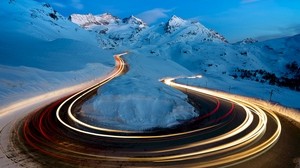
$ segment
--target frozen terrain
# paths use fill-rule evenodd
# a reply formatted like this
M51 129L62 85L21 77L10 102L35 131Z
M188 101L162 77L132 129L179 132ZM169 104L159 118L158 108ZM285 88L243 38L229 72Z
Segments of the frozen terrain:
M93 33L85 30L68 20L55 11L47 4L43 4L33 1L18 0L16 1L1 1L1 7L5 12L1 13L1 21L8 23L0 29L1 39L0 55L1 53L0 68L1 81L0 90L1 108L4 108L17 102L58 89L85 82L102 76L109 72L113 68L114 64L113 54L120 52L122 50L104 50L100 48ZM164 59L138 53L132 50L128 56L129 66L130 70L128 76L123 76L104 87L101 93L107 101L99 101L94 103L90 100L85 106L86 108L90 102L96 110L86 111L86 114L96 116L104 117L104 124L112 122L116 127L122 125L113 121L120 117L123 123L128 119L127 128L130 129L136 128L142 124L146 124L139 129L148 129L154 127L165 127L177 124L181 121L197 116L192 106L186 102L186 96L183 94L168 87L159 82L160 78L168 74L173 75L179 75L183 73L190 75L192 74L188 70L174 62ZM129 25L140 24L138 20L132 16L122 21L125 30ZM113 113L113 108L118 108L121 115ZM100 113L99 109L105 112L104 114ZM11 12L11 16L6 14ZM127 112L132 110L132 114ZM164 69L161 65L165 65Z
M127 130L144 130L156 127L169 127L180 123L185 120L198 116L198 113L194 112L194 108L190 105L186 103L187 97L178 91L168 87L158 80L167 76L177 76L183 74L187 75L191 74L188 70L171 61L156 57L150 54L146 55L143 53L133 52L125 57L130 67L129 71L123 76L119 77L101 88L98 95L84 104L81 111L76 115L81 117L81 120L85 120L98 126Z
M88 31L96 32L95 37L108 40L105 42L101 41L100 46L107 48L115 49L130 48L146 55L150 54L154 56L173 61L184 67L196 75L201 73L204 77L198 80L188 79L191 83L205 87L258 98L267 100L287 106L295 108L299 108L298 100L300 100L299 88L300 70L299 66L300 60L300 35L260 42L254 39L248 38L240 42L232 44L228 43L224 37L216 32L207 28L200 23L195 21L185 20L176 16L171 17L167 23L162 23L158 25L146 26L138 31L133 32L130 38L122 37L124 30L128 35L128 30L116 29L116 25L123 24L120 19L114 16L115 21L85 27ZM72 20L76 20L79 15L71 15ZM98 16L99 17L110 15L106 13ZM296 65L296 68L287 68L292 65ZM82 19L80 26L86 23ZM109 40L115 41L113 46ZM105 29L105 33L100 33ZM133 29L134 25L129 28ZM137 23L135 27L139 27ZM187 74L182 73L183 76Z
M133 130L143 130L158 127L166 127L171 126L198 115L190 104L186 102L187 96L159 82L160 78L182 76L181 82L258 98L275 102L290 107L299 108L300 95L297 87L298 83L291 85L286 80L297 78L300 72L297 68L300 63L300 35L261 42L252 39L248 39L231 45L221 34L207 28L199 22L183 19L177 16L172 16L168 22L155 25L147 25L140 19L134 16L122 19L107 13L96 15L89 14L85 15L73 14L68 19L61 15L49 5L31 0L2 0L0 4L1 23L5 23L0 28L0 56L0 107L4 107L27 98L94 79L109 72L114 66L113 54L129 51L125 58L129 66L129 71L101 88L98 95L85 103L79 113L83 120L93 121L97 125L113 128ZM198 79L186 79L185 77L200 74L204 77Z
M1 42L0 49L0 77L0 106L4 107L13 102L22 100L33 96L93 79L102 74L108 73L114 64L111 52L104 51L98 47L94 36L71 22L52 9L48 4L43 4L33 1L18 0L18 1L0 1L1 14L1 22L4 23L0 28Z

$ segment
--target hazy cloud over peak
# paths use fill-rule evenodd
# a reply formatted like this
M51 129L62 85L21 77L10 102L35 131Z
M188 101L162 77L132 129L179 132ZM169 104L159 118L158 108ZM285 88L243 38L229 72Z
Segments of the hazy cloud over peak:
M144 21L148 24L150 24L154 23L158 20L163 18L167 18L168 16L167 12L168 13L172 11L172 9L164 9L160 8L156 8L151 10L145 11L137 15L137 17L141 18Z

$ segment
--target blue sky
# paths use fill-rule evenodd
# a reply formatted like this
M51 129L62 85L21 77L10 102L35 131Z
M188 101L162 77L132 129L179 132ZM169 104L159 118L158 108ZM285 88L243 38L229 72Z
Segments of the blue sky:
M134 15L142 19L150 25L156 23L166 21L173 15L176 15L185 19L197 20L207 27L215 30L222 34L231 42L237 41L247 37L252 37L261 40L300 34L300 0L125 0L54 0L38 0L50 3L57 11L66 16L68 16L73 13L78 13L85 14L89 13L96 14L100 14L106 12L110 13L121 18L127 17L131 15Z

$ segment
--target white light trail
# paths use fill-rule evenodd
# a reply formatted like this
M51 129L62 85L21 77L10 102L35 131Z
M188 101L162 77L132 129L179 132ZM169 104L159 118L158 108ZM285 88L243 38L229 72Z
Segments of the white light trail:
M202 167L226 165L230 165L235 164L256 156L266 151L275 144L279 137L281 132L281 125L276 115L271 111L263 108L256 104L245 101L241 99L229 97L223 94L206 89L195 87L174 82L175 78L167 78L160 80L170 86L183 91L187 90L193 92L212 96L232 102L239 106L244 110L245 118L241 123L231 130L210 138L199 141L189 143L178 146L174 146L164 149L139 152L132 152L141 156L136 157L128 156L99 155L87 153L83 153L76 151L71 151L82 156L83 157L93 157L102 160L113 160L135 162L147 162L164 163L191 160L232 153L232 154L205 161L192 166ZM97 127L81 121L73 115L75 105L88 94L121 74L125 68L125 61L120 56L122 55L115 55L116 66L113 72L108 75L103 81L84 90L74 95L63 102L58 108L56 112L57 119L65 126L70 129L79 133L101 137L106 137L118 139L157 139L158 141L162 138L166 138L178 136L192 136L202 131L217 127L219 124L184 132L162 135L143 135L142 132L135 131L119 130ZM68 107L67 115L71 120L80 125L95 131L88 131L72 126L61 119L60 115L65 112L61 111L62 107L76 97L76 99L72 101ZM275 122L277 126L272 136L268 138L260 144L253 145L258 140L263 137L267 129L268 116ZM254 122L254 116L257 120L250 132L244 133ZM224 144L220 142L234 138L235 139ZM197 75L189 78L201 78L201 75ZM130 135L132 133L141 133L141 135ZM129 133L129 135L124 135L118 133ZM237 138L234 137L243 134L245 134ZM193 151L194 147L199 150ZM244 148L246 149L241 151L238 150ZM252 145L254 147L247 147ZM208 148L205 146L212 146ZM121 54L125 55L126 53Z

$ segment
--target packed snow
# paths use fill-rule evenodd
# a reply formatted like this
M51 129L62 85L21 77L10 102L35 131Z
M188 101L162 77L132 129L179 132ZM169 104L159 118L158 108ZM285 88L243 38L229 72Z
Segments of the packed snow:
M186 69L171 61L158 58L153 59L154 56L135 52L126 56L125 59L130 66L129 72L106 85L101 88L98 95L84 104L80 112L75 116L80 116L80 120L85 120L98 126L120 129L131 130L145 130L157 127L162 127L160 128L176 125L190 118L198 116L198 113L194 112L194 108L190 105L186 103L187 99L185 95L165 85L158 80L159 79L168 75L175 76L181 75L182 73L191 74ZM154 65L166 65L164 66L152 66Z

